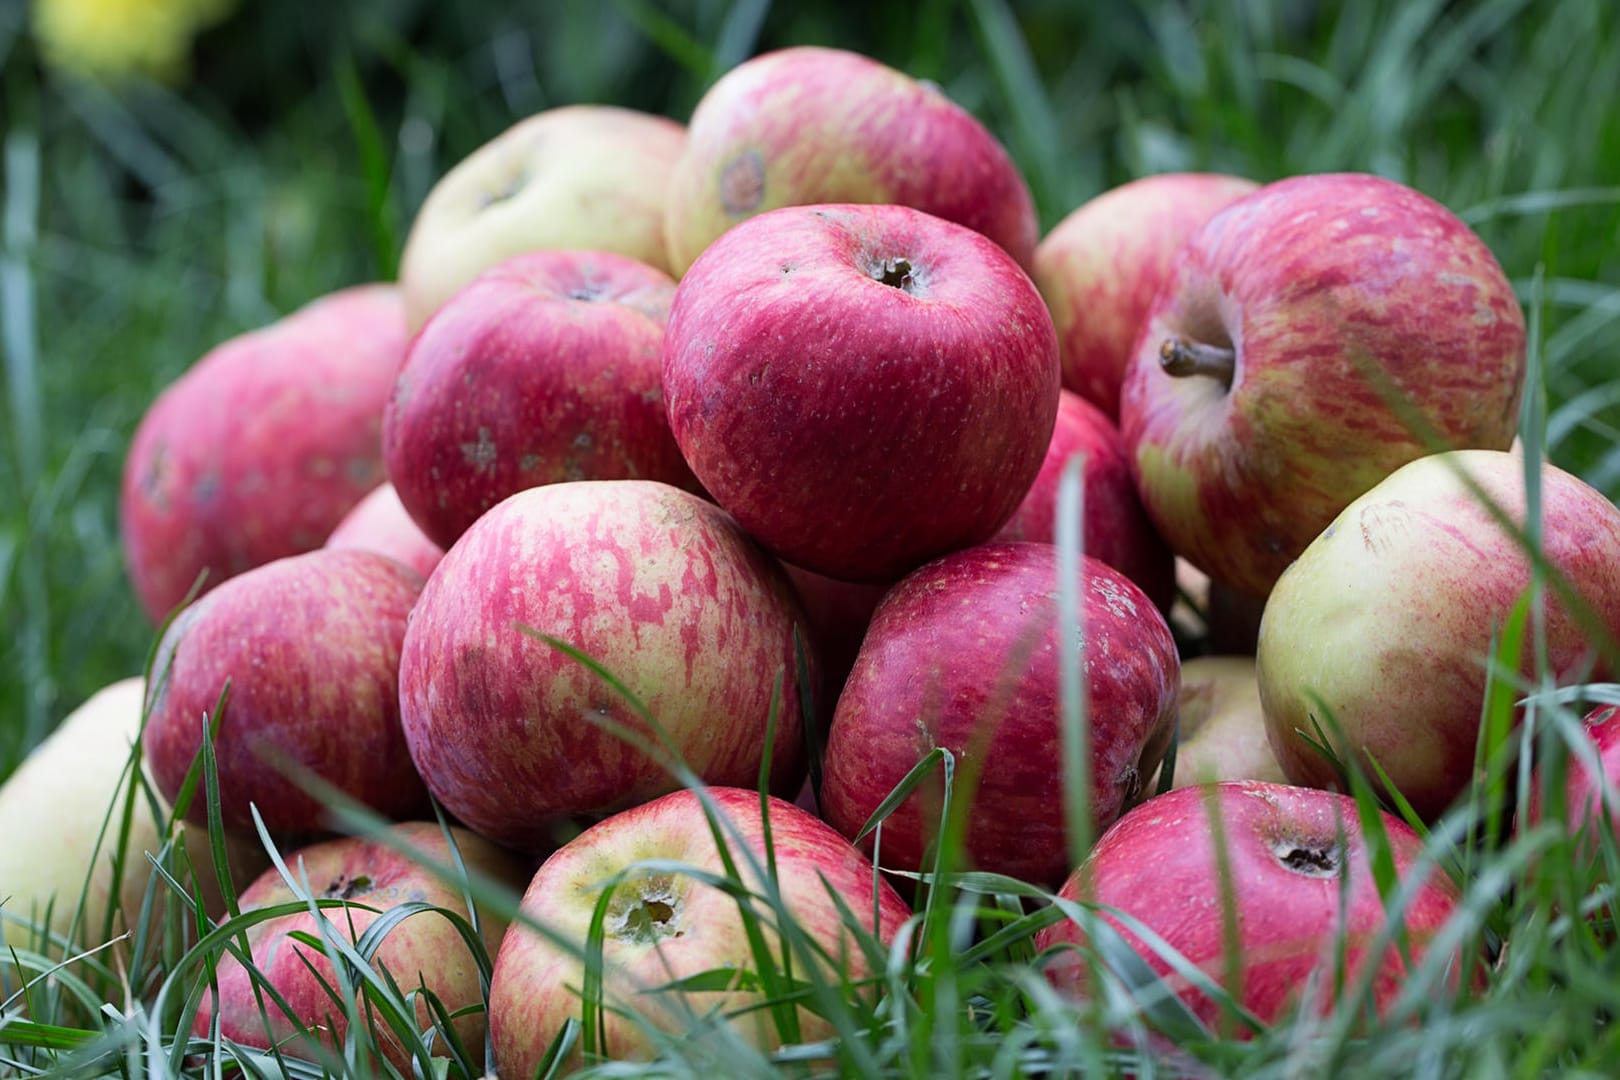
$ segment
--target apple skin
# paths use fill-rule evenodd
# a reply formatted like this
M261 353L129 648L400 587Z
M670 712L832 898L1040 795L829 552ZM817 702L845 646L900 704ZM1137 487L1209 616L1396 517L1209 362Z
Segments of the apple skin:
M1023 499L994 540L1055 543L1058 491L1063 469L1070 457L1081 456L1082 519L1082 551L1119 570L1145 591L1161 612L1169 612L1176 592L1174 557L1141 506L1131 469L1130 459L1116 426L1097 407L1072 391L1062 390L1052 437L1040 470Z
M121 533L131 582L146 614L156 624L181 603L201 571L208 571L203 590L271 560L318 548L351 506L383 480L380 431L382 410L405 350L406 334L399 291L392 285L364 285L332 293L266 327L240 335L214 348L159 396L138 425L124 466L120 505Z
M1140 920L1219 985L1226 985L1225 904L1216 849L1217 837L1224 834L1237 928L1241 988L1231 988L1240 1004L1265 1023L1272 1024L1300 1005L1299 996L1313 975L1320 993L1317 1016L1332 1009L1338 935L1343 929L1347 980L1376 963L1373 987L1374 1010L1382 1014L1400 991L1409 970L1395 942L1380 957L1368 954L1385 921L1385 906L1375 882L1354 800L1338 793L1251 781L1231 781L1177 789L1139 805L1108 830L1058 893L1064 900L1103 904ZM1442 872L1434 871L1403 913L1413 969L1420 964L1432 938L1456 909L1461 892ZM1219 1032L1224 1017L1216 1003L1178 974L1111 913L1099 913L1202 1021ZM1050 952L1045 974L1060 991L1089 998L1089 967L1078 951L1063 949ZM1397 818L1382 814L1397 875L1405 879L1422 853L1422 839ZM1041 952L1086 941L1078 923L1066 920L1038 932L1033 942ZM1215 832L1211 814L1218 814L1222 832ZM1234 1027L1238 1037L1250 1037L1246 1028Z
M606 1049L612 1059L646 1059L657 1046L644 1028L618 1010L629 1010L644 1023L673 1035L705 1038L691 1027L690 1015L723 1014L757 1005L764 995L743 989L675 996L646 994L650 988L721 967L758 971L734 898L681 874L657 873L630 877L618 886L602 926L603 990ZM624 811L593 826L546 859L525 892L521 910L584 949L603 881L645 859L672 860L718 875L726 874L697 794L683 790ZM853 845L812 814L772 796L768 807L778 889L800 932L841 961L837 975L856 981L876 975L829 895L836 895L887 949L912 912ZM583 967L578 958L517 923L502 944L490 987L490 1024L499 1075L532 1076L545 1049L567 1019L580 1016ZM764 888L742 852L767 865L760 796L753 790L714 787L706 789L718 812L741 832L741 845L728 830L725 835L742 880L757 892ZM782 1044L768 1010L756 1008L725 1020L742 1039L766 1052ZM830 1023L802 1006L797 1012L803 1042L832 1036ZM767 910L762 928L778 965L784 950ZM812 958L795 948L791 958L796 978L803 978Z
M285 1014L255 983L237 958L222 953L217 967L218 995L205 990L192 1031L206 1038L217 1013L220 1034L241 1044L267 1050L273 1041L293 1056L316 1058L340 1052L349 1022L331 997L337 976L324 950L290 938L296 932L323 936L317 916L307 911L261 921L244 931L254 966L288 1003ZM388 827L386 838L345 836L306 846L284 857L290 871L318 899L344 899L361 906L322 910L324 915L351 944L383 913L404 903L420 902L470 917L462 881L445 877L415 854L449 866L456 857L437 822L405 822ZM451 921L436 911L412 914L387 933L372 956L373 967L387 970L405 991L425 984L453 1015L468 1009L453 1022L462 1042L474 1052L484 1043L486 1025L477 959ZM456 848L469 872L516 891L527 876L527 863L462 828L450 827ZM244 913L301 900L272 866L238 897ZM412 1058L384 1021L375 1023L376 1044L388 1061L409 1075ZM479 908L479 932L491 956L498 950L506 925L496 913ZM415 1001L417 1030L426 1030L432 1019L426 1001ZM321 1035L319 1047L301 1038L289 1015ZM447 1053L442 1041L435 1044L436 1057ZM260 1013L260 993L269 1025Z
M1250 179L1214 173L1167 173L1134 180L1106 191L1073 210L1044 237L1035 250L1032 275L1053 316L1060 345L1064 386L1097 405L1112 422L1118 420L1120 386L1138 331L1182 244L1213 214L1259 186Z
M804 770L793 630L804 619L782 570L722 510L695 495L649 480L567 482L520 491L490 510L451 548L424 590L405 636L400 682L404 730L417 767L433 794L467 826L508 846L537 853L551 849L558 825L570 819L601 816L670 791L679 784L661 765L599 725L609 721L651 737L651 732L620 695L577 661L518 630L521 624L560 639L599 662L647 706L697 775L716 784L755 784L763 756L774 678L783 675L771 770L773 790L796 791Z
M1064 830L1060 706L1060 636L1057 611L1058 555L1052 545L1021 542L986 544L943 557L901 580L879 606L833 717L826 748L821 803L827 821L852 838L914 764L937 745L956 753L959 769L980 769L964 843L973 867L1055 886L1071 868ZM1177 649L1163 617L1135 584L1094 558L1083 557L1080 584L1092 745L1092 815L1099 830L1112 822L1157 767L1171 737L1179 678ZM914 792L885 820L880 861L887 869L918 870L936 829L938 785L928 798Z
M786 206L834 203L900 204L946 219L989 237L1026 270L1032 267L1040 228L1030 191L1005 149L980 122L931 83L919 81L868 57L838 49L802 46L765 53L735 67L709 88L692 114L687 142L671 179L666 212L666 238L674 271L679 277L717 237L750 216Z
M1424 819L1434 819L1471 783L1492 640L1530 581L1530 565L1518 542L1480 505L1459 474L1464 472L1519 525L1525 514L1524 460L1510 452L1475 450L1428 456L1401 468L1345 509L1285 573L1268 599L1261 622L1257 657L1259 685L1271 746L1291 782L1326 787L1337 780L1329 765L1296 731L1314 732L1317 694L1344 733L1340 741L1322 721L1342 761L1355 756L1371 777L1370 754ZM1542 545L1547 561L1585 599L1602 627L1620 629L1620 508L1573 475L1544 462L1541 469ZM1545 625L1548 671L1561 686L1604 676L1588 634L1548 588ZM1534 669L1534 651L1527 638L1523 666L1527 678Z
M479 516L506 496L528 487L572 480L649 479L689 488L697 486L669 430L660 386L664 327L676 283L664 272L629 258L606 252L542 251L515 256L491 268L447 300L412 341L383 418L383 453L387 472L411 516L436 543L447 549Z
M1429 452L1428 434L1448 448L1507 449L1514 435L1525 370L1525 323L1512 287L1485 243L1445 207L1396 182L1356 173L1295 176L1265 186L1214 215L1186 242L1142 326L1122 385L1120 421L1146 509L1171 547L1222 585L1263 598L1285 568L1343 507L1398 467ZM1224 360L1199 374L1191 350L1214 356L1225 348ZM1385 392L1401 395L1405 408L1394 407Z
M1600 772L1594 775L1580 759L1571 753L1566 764L1564 805L1567 826L1572 837L1585 831L1589 854L1594 854L1600 849L1596 831L1605 827L1612 831L1620 831L1620 803L1612 793L1605 794L1604 786L1620 784L1620 723L1615 722L1620 716L1620 706L1603 705L1591 709L1583 718L1582 730L1599 760ZM1544 776L1541 769L1532 772L1529 803L1524 816L1532 826L1544 818Z
M143 743L158 789L166 799L174 800L200 747L203 717L212 717L219 695L229 679L229 698L214 741L222 816L227 828L253 831L252 803L272 833L302 835L332 828L323 804L283 771L282 762L295 763L383 815L398 820L427 814L427 792L415 772L400 726L398 688L400 652L408 615L423 584L418 574L390 558L365 551L323 549L274 561L228 581L181 611L157 644ZM205 802L198 796L187 811L190 821L206 823Z
M670 178L686 142L685 127L668 118L614 106L583 104L548 109L518 122L462 160L434 185L414 219L402 258L399 276L410 330L415 333L447 299L489 267L520 253L549 249L594 249L618 253L668 272L673 268L664 241L664 218Z
M364 497L345 515L325 541L325 548L366 550L392 558L413 570L425 579L437 565L443 555L443 549L429 539L410 516L392 485L385 482Z
M1287 780L1271 749L1260 701L1256 661L1251 655L1205 655L1182 662L1178 718L1178 746L1172 787L1179 788L1203 782L1240 779L1282 783ZM1159 780L1157 774L1147 788L1152 791Z
M800 600L805 616L808 641L821 664L821 691L816 700L820 720L825 724L852 668L873 614L892 583L877 584L844 582L786 563L781 563Z
M932 557L989 539L1012 514L1039 471L1053 431L1059 394L1056 342L1049 316L1032 284L1005 252L975 232L903 206L833 205L784 208L751 218L717 240L689 270L677 289L665 342L663 385L672 431L689 465L710 494L781 559L809 570L845 581L891 582Z

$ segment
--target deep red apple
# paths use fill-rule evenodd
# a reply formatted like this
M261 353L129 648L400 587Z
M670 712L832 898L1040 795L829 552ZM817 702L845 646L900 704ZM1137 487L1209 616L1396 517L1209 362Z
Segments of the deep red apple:
M443 555L443 549L429 540L405 509L392 485L384 482L353 507L331 532L324 546L328 548L368 550L393 558L414 570L424 578L431 574Z
M783 567L800 599L806 620L806 631L822 669L821 693L817 699L820 721L825 725L853 665L873 613L892 583L878 584L844 582L785 563Z
M1582 730L1598 760L1600 769L1596 774L1572 751L1566 764L1564 814L1571 835L1584 833L1588 844L1588 851L1594 853L1599 849L1598 830L1605 829L1620 833L1620 800L1614 789L1620 782L1620 721L1620 706L1604 705L1591 709L1583 719ZM1545 800L1543 775L1539 769L1532 776L1529 805L1524 815L1530 825L1543 820Z

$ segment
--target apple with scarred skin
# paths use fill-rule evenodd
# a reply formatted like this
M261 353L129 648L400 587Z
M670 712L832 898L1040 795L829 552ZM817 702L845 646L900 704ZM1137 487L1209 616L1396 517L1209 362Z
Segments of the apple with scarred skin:
M1183 246L1139 333L1121 391L1121 432L1131 450L1143 504L1171 547L1222 585L1262 599L1286 567L1345 506L1399 466L1430 452L1432 447L1506 449L1514 437L1525 370L1525 322L1510 282L1484 242L1448 209L1400 183L1358 173L1296 176L1266 185L1215 214Z
M1168 278L1174 256L1186 239L1216 212L1259 187L1252 179L1213 173L1167 173L1138 179L1103 192L1071 212L1042 239L1035 251L1033 277L1052 314L1060 345L1064 386L1095 404L1113 422L1119 417L1119 389L1139 328L1163 282Z
M1281 783L1287 780L1271 749L1260 701L1255 658L1245 655L1203 655L1182 663L1177 727L1178 742L1172 787L1178 788L1205 782L1242 779ZM1147 789L1154 790L1159 778L1156 774Z
M463 159L432 188L413 221L399 268L408 324L413 334L451 296L487 268L520 253L549 249L591 249L615 252L669 272L673 268L664 239L664 219L670 178L687 140L684 126L664 117L615 106L582 104L548 109L520 121Z
M395 560L367 551L322 549L272 562L233 578L187 607L174 619L158 644L146 703L150 713L142 742L158 788L166 799L175 799L201 746L204 719L215 719L216 704L229 684L228 699L213 739L218 772L220 810L226 827L251 832L255 805L270 832L297 836L329 830L333 824L323 803L302 786L304 770L390 819L421 817L428 812L427 793L414 769L400 725L398 675L407 618L423 585L421 577ZM192 801L188 819L206 824L205 799Z
M653 733L621 695L579 661L524 632L524 626L562 641L599 663L644 704L692 770L712 784L757 783L777 676L781 677L771 769L772 789L792 795L804 776L793 633L803 617L783 572L722 510L697 496L654 481L574 481L528 489L493 507L451 548L422 593L405 636L400 682L404 729L417 767L433 794L464 823L499 842L530 852L550 850L559 825L576 818L601 816L670 791L679 784L659 761L620 739L615 725L654 741Z
M121 535L131 582L146 614L157 623L183 601L201 572L207 572L203 590L268 561L318 548L343 516L383 479L380 430L382 410L405 350L406 332L399 290L390 285L367 285L341 290L299 309L271 325L233 338L213 349L158 397L138 426L124 466L120 506Z
M434 822L405 822L388 827L378 837L346 836L313 844L285 855L286 865L299 887L296 891L275 867L267 870L238 898L243 913L305 901L303 890L316 900L342 900L351 906L322 908L321 919L308 910L269 918L244 929L254 968L288 1005L284 1012L231 953L218 959L217 992L205 991L192 1030L207 1038L217 1020L219 1034L245 1046L268 1049L273 1043L291 1056L330 1060L341 1052L350 1019L331 996L339 980L324 949L294 939L299 932L321 939L324 931L351 945L391 909L407 903L427 904L470 921L465 882L455 869L457 854L470 877L514 892L522 887L529 868L526 862L460 827L445 828ZM412 913L384 934L370 960L374 969L387 971L407 993L423 985L441 1001L465 1047L481 1047L486 1029L480 973L475 956L459 929L441 910ZM371 1027L375 1044L389 1062L409 1075L413 1059L399 1035L378 1015ZM502 917L479 907L478 933L489 954L497 952L506 928ZM418 1033L434 1022L427 1001L418 995L412 1021ZM447 1056L448 1049L441 1037L432 1047L435 1057ZM318 1036L312 1040L300 1032L300 1027Z
M765 53L735 67L708 89L692 115L686 144L670 181L665 232L673 270L679 277L717 237L751 216L786 206L834 203L895 204L912 207L972 229L996 243L1026 270L1032 267L1040 228L1029 189L1006 150L981 123L937 88L855 52L803 45Z
M664 327L676 283L663 271L610 252L558 251L524 253L495 265L448 299L412 341L383 418L383 447L386 470L411 516L436 543L447 548L484 512L510 494L528 487L573 480L649 479L689 488L697 486L669 430L660 386Z
M1300 733L1315 737L1317 720L1341 760L1355 760L1373 777L1375 760L1424 819L1437 818L1472 782L1489 658L1498 635L1531 580L1530 563L1519 541L1476 496L1475 488L1521 528L1526 506L1524 457L1504 451L1475 450L1433 455L1404 466L1347 507L1282 576L1267 602L1259 630L1258 677L1270 744L1290 781L1322 787L1337 783L1337 773ZM1580 597L1596 624L1583 622L1550 587L1545 610L1546 674L1561 686L1606 675L1598 660L1598 636L1620 630L1620 508L1572 474L1543 461L1540 472L1540 546L1548 564ZM1529 634L1520 663L1527 678L1538 669Z
M324 546L328 548L367 550L393 558L425 578L430 575L442 557L444 551L425 535L406 510L393 486L385 482L363 498L343 518L328 537Z
M490 1022L497 1067L502 1076L530 1076L564 1022L581 1015L585 972L581 960L597 903L606 887L614 888L602 924L602 1024L607 1055L614 1060L651 1058L662 1039L703 1040L720 1024L762 1051L775 1050L784 1042L760 990L733 984L722 990L656 990L677 980L718 969L757 973L758 967L735 898L674 869L636 870L645 860L673 861L716 876L727 876L699 796L685 789L622 812L592 827L553 854L536 873L523 899L522 910L577 947L571 952L517 923L501 946L490 988ZM799 933L833 958L832 969L822 957L793 946L790 957L795 980L856 982L881 973L881 959L867 952L839 911L840 903L853 914L867 943L875 940L885 953L911 912L861 853L817 817L775 797L768 804L773 864L768 862L761 798L754 790L706 788L742 881L757 893L766 887L755 867L774 866L773 884ZM797 1011L800 1042L813 1042L833 1035L831 1022L802 1005ZM779 968L786 950L773 925L777 917L766 908L761 930Z
M1341 794L1255 781L1232 781L1177 789L1137 806L1106 832L1059 892L1061 899L1106 905L1098 914L1211 1031L1228 1027L1240 1039L1253 1033L1227 1018L1212 997L1172 970L1164 958L1114 915L1114 909L1142 922L1264 1024L1276 1023L1300 1007L1319 1017L1334 1008L1338 972L1353 981L1372 964L1372 1007L1383 1016L1460 902L1460 889L1440 870L1431 868L1400 915L1405 943L1392 940L1375 953L1375 940L1390 917L1376 881L1355 800ZM1060 991L1086 999L1099 995L1081 950L1090 947L1086 931L1071 918L1037 932L1034 945L1046 956L1046 976ZM1423 841L1398 818L1380 814L1396 874L1404 886L1422 857ZM1229 896L1238 956L1227 955L1227 900ZM1456 987L1465 958L1458 954L1450 978ZM1228 876L1223 877L1217 845L1223 843ZM1228 973L1235 964L1240 983L1228 985Z
M1074 638L1058 629L1058 549L1048 544L1021 542L984 544L938 559L901 580L879 605L832 720L825 755L822 807L827 821L852 838L912 767L938 745L954 752L961 772L976 771L964 843L973 867L1055 886L1071 868L1065 832L1060 716L1060 665ZM1091 717L1092 817L1098 828L1106 827L1137 794L1168 746L1175 715L1179 670L1177 650L1163 616L1129 579L1097 560L1084 556L1078 582L1084 638L1084 676ZM919 870L937 829L937 783L901 803L883 823L881 861L888 869Z
M736 226L706 250L678 285L665 341L663 387L672 430L686 460L707 491L782 560L842 581L891 582L932 557L989 539L1011 515L1037 475L1052 435L1059 395L1056 343L1049 316L1031 282L1005 252L973 231L905 206L796 206L768 212Z

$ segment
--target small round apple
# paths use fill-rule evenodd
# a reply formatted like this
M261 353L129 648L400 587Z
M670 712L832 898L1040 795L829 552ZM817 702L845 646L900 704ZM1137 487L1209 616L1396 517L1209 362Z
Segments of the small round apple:
M846 581L891 582L930 558L989 539L1011 515L1037 475L1052 435L1059 398L1057 347L1049 315L1030 281L1006 253L976 232L904 206L831 205L781 208L750 219L720 237L693 265L677 288L665 342L663 385L671 427L685 458L707 491L780 559Z
M363 498L343 518L328 537L324 546L328 548L366 550L392 558L415 571L425 579L437 565L443 555L443 549L429 539L405 509L392 485L385 482Z
M1287 780L1271 749L1260 701L1256 662L1251 655L1205 655L1186 660L1182 664L1177 724L1179 740L1174 768L1173 786L1178 788L1204 782L1241 779L1280 783ZM1157 774L1148 786L1151 791L1158 782Z

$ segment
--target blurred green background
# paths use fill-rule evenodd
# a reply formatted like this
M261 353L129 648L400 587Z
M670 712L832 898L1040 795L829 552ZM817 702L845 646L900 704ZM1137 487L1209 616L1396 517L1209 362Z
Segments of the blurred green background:
M1103 188L1149 172L1210 168L1267 180L1298 172L1350 169L1382 173L1420 188L1464 215L1494 248L1528 307L1549 406L1549 453L1612 496L1620 492L1620 384L1611 378L1620 307L1620 6L1610 0L1439 2L920 0L909 5L630 0L522 5L491 1L336 3L199 0L39 0L0 7L0 579L0 775L93 689L140 669L152 635L124 580L115 509L124 449L146 405L209 347L342 285L391 276L415 207L448 166L522 116L567 102L614 102L686 119L709 82L746 56L785 44L818 43L859 50L940 85L1002 137L1030 181L1046 228Z

